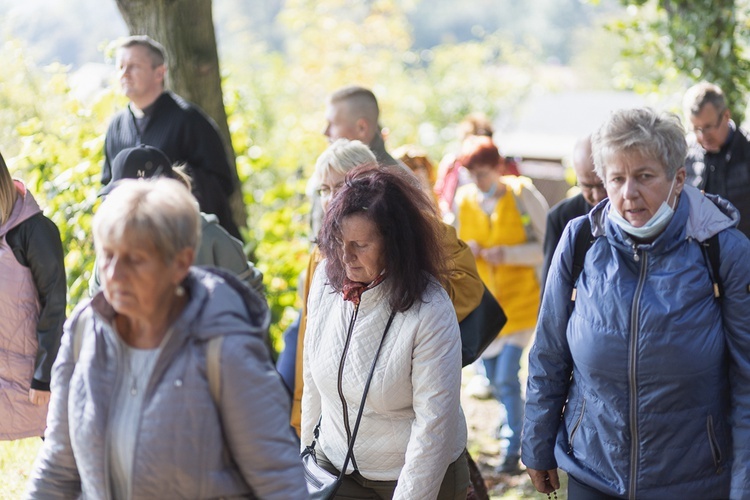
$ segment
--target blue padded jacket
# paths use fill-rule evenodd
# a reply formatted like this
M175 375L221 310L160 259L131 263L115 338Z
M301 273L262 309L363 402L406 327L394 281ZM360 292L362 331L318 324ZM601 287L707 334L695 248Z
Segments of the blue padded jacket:
M522 458L527 467L539 470L562 469L583 482L610 495L628 498L750 498L750 253L750 241L735 228L740 215L727 201L685 186L674 215L664 232L650 244L636 244L608 219L609 201L603 201L589 213L594 241L586 256L583 271L578 279L575 307L570 299L573 288L571 272L575 235L584 217L569 222L556 251L546 285L535 342L530 353ZM708 263L699 244L718 232L721 252L720 274L725 294L721 300L714 299Z

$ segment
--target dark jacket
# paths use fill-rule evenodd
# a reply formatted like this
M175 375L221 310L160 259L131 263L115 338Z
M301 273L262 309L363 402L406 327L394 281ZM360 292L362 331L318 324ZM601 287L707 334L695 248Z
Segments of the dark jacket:
M542 279L542 295L554 252L568 222L580 216L587 214L592 208L581 193L573 197L563 200L551 208L547 216L546 228L543 247L544 255L544 261Z
M731 131L728 140L719 152L714 153L708 152L695 141L690 144L686 161L687 177L686 183L706 192L716 194L731 202L738 209L740 216L738 229L750 238L750 137L746 131L730 122Z
M49 391L51 370L59 347L65 319L67 286L63 250L60 234L57 226L36 207L36 213L8 230L4 238L19 263L30 270L39 299L40 309L36 328L39 345L34 368L34 375L30 388ZM32 195L28 193L24 196L36 205ZM0 236L5 232L0 227Z
M145 130L140 135L133 113L129 107L117 113L109 125L105 140L105 160L102 173L102 185L108 184L111 179L111 163L117 154L124 149L144 144L156 147L163 151L172 163L185 163L193 181L193 192L199 202L201 211L216 214L222 226L233 236L242 239L239 231L232 218L229 200L234 188L226 150L215 123L196 106L170 92L164 92L153 104Z
M610 202L602 201L588 214L594 239L578 281L575 307L571 303L572 247L583 217L570 222L555 253L542 304L535 343L530 352L522 458L527 467L543 471L559 467L586 484L612 496L645 499L724 498L750 498L750 295L747 288L750 281L750 241L735 229L738 212L726 201L685 185L674 215L665 230L650 244L636 244L606 217ZM718 233L721 252L720 273L725 295L720 301L714 298L707 261L699 244Z

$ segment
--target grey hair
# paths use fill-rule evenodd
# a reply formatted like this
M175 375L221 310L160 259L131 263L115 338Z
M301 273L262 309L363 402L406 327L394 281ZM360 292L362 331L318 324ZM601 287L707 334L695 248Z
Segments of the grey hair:
M687 153L687 146L684 129L678 116L672 113L664 112L659 113L650 108L638 108L614 111L610 116L592 136L592 154L597 175L606 182L606 165L613 157L624 154L639 154L658 161L662 165L669 180L674 179L676 172L684 166Z
M118 244L127 240L141 244L150 242L163 261L168 263L172 261L178 252L186 248L197 249L200 240L201 222L197 201L184 185L179 181L167 178L154 179L125 179L118 182L118 186L107 196L93 218L93 232L96 251L100 253L102 244L106 242Z
M338 139L331 144L317 159L314 172L310 180L308 187L308 191L313 191L319 188L325 178L332 172L344 175L356 167L364 165L372 166L373 168L377 166L377 161L375 156L369 148L359 140Z
M689 88L686 92L683 98L683 108L686 117L694 116L699 114L705 105L712 104L717 112L721 114L727 107L723 92L719 86L709 82L703 81Z

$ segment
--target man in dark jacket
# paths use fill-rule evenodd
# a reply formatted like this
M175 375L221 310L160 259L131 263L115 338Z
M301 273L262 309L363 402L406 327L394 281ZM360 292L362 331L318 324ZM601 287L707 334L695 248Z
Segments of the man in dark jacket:
M115 115L107 130L105 141L105 160L102 173L102 184L106 185L112 180L111 161L124 149L144 144L156 147L165 153L172 163L185 163L187 171L193 179L194 193L199 202L201 211L217 215L220 223L233 237L242 238L232 218L229 200L234 188L226 150L215 124L201 109L163 88L166 71L164 47L147 36L134 36L126 39L117 49L117 69L123 92L130 100L128 107Z
M594 171L594 165L591 153L591 139L590 135L576 141L574 148L572 161L580 191L578 195L560 202L551 209L548 214L543 248L544 252L544 263L542 281L542 292L555 250L565 227L570 220L588 213L592 207L607 197L605 188L602 181Z
M687 174L687 183L709 193L717 194L731 202L740 211L740 219L738 229L746 235L750 237L750 137L747 132L733 122L722 91L718 86L707 82L701 82L688 89L684 97L685 112L691 124L695 136L690 140L686 162Z

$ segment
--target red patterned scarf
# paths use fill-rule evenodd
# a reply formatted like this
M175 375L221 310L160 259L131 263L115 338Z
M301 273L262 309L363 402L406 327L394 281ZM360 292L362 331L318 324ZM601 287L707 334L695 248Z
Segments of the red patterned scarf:
M344 300L353 302L355 305L359 305L361 298L361 294L365 291L373 288L382 282L385 277L385 273L380 273L371 283L367 284L360 282L356 282L349 279L345 278L343 285L343 296Z

